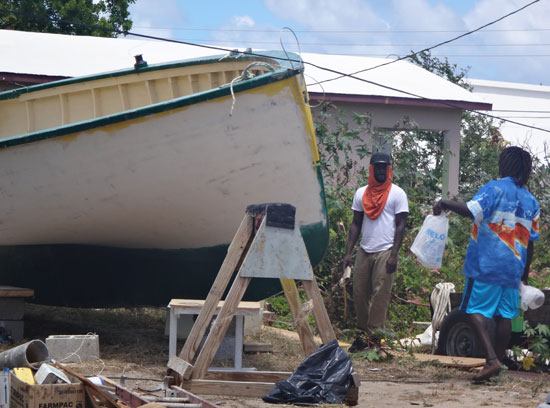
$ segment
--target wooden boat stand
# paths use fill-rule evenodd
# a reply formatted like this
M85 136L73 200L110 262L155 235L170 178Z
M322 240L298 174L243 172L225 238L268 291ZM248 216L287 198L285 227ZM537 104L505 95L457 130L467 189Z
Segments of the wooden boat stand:
M210 365L241 300L252 278L279 278L290 307L304 354L309 355L317 348L299 297L295 279L301 280L310 304L321 339L325 344L336 338L317 285L300 231L294 226L295 207L288 204L262 204L248 207L246 213L234 238L230 245L225 259L179 356L172 356L168 363L168 375L175 377L173 384L196 394L211 394L254 397L260 397L274 389L275 382L286 379L292 373L280 372L208 370ZM237 274L215 321L197 358L193 360L218 304L233 274L238 269Z

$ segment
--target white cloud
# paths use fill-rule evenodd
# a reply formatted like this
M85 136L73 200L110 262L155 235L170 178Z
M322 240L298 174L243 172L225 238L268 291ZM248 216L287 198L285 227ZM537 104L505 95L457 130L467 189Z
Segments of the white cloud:
M297 22L311 28L318 27L325 29L359 28L380 29L384 28L388 25L373 10L366 1L358 0L348 0L344 2L331 0L264 0L264 4L272 13L281 18Z
M508 55L519 54L528 55L549 54L547 46L540 46L548 42L548 34L544 31L528 30L539 28L547 28L550 20L550 9L545 2L539 2L487 28L487 31L475 35L478 43L487 44L502 44L517 45L504 47L490 46L482 48L488 54L503 54ZM493 74L504 81L517 82L541 83L545 85L550 85L547 66L549 61L547 57L523 57L486 59L482 61L487 66L493 67ZM480 0L475 6L464 18L467 29L474 29L488 22L520 8L528 3L524 0L511 0L504 2L497 0ZM517 28L523 31L510 31ZM490 31L492 30L507 30L505 31Z
M439 3L433 4L426 0L393 0L391 3L391 10L390 12L392 17L390 27L393 30L459 30L463 29L463 23L461 18L449 6ZM429 35L423 34L427 37Z
M187 20L185 13L179 5L178 0L164 0L160 2L157 0L137 0L135 4L130 5L129 9L131 18L133 22L133 27L131 31L142 34L163 38L177 38L177 31L155 28L152 27L181 27Z
M245 16L233 16L231 19L233 25L237 27L254 27L255 23L253 19L249 16L247 15L243 15Z

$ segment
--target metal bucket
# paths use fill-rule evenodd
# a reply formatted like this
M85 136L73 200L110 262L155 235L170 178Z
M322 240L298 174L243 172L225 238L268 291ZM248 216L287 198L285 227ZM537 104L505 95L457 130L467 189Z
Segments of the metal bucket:
M4 352L0 353L0 369L20 367L29 367L33 369L38 369L40 364L45 361L49 361L50 360L48 348L45 343L39 340L34 340L15 347Z

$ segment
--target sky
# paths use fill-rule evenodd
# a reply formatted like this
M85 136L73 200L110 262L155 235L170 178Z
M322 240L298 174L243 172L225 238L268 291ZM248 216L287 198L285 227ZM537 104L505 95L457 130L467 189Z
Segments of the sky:
M130 8L133 25L131 32L201 44L218 46L230 49L239 48L282 50L283 45L286 50L294 52L354 55L385 58L402 57L456 37L485 25L527 5L534 0L232 0L137 0ZM432 55L456 65L459 70L467 70L467 78L542 85L550 85L550 0L540 0L526 8L490 26L433 50Z

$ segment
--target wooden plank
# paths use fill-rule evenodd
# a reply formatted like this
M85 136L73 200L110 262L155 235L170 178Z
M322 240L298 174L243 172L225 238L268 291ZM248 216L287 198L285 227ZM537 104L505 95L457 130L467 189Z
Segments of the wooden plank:
M218 304L229 282L229 281L253 235L253 218L247 214L242 221L237 232L230 245L226 256L206 299L197 319L194 324L181 352L179 357L185 361L191 363L210 322Z
M235 396L253 398L259 398L271 391L275 388L275 384L268 382L249 382L227 381L205 380L191 380L183 382L182 387L184 389L197 394L206 395L214 395Z
M169 304L170 308L180 309L184 309L189 314L199 314L203 307L206 300L198 299L172 299ZM238 306L238 310L242 312L241 314L260 315L262 311L262 308L259 302L241 301ZM217 305L215 310L218 311L223 307L225 301L220 300Z
M336 338L333 327L331 323L324 303L317 285L315 277L309 281L302 281L303 286L308 297L313 303L313 313L320 336L325 345Z
M211 380L246 382L265 382L274 383L285 380L293 373L289 372L261 371L237 371L221 370L209 369L205 375L204 379Z
M239 273L235 279L227 296L224 304L217 317L199 354L195 363L191 378L196 379L203 378L211 363L218 348L221 343L226 332L234 316L240 302L252 278L242 278Z
M426 362L433 361L441 364L448 367L471 369L478 367L482 367L486 361L484 358L474 358L466 357L448 356L429 354L413 353L413 357L417 360L422 362ZM404 357L410 356L411 354L389 350L388 351L390 354L397 355Z
M293 317L296 329L299 335L302 348L306 356L308 356L318 348L314 340L312 332L307 320L307 315L302 312L302 305L295 282L293 279L282 278L280 281L291 310Z
M414 358L420 361L431 361L436 360L440 363L444 365L449 367L466 368L472 368L479 367L485 365L486 360L483 358L473 358L465 357L447 356L428 354L413 353Z
M32 289L16 287L8 286L0 286L0 297L30 297L34 296L34 290Z

